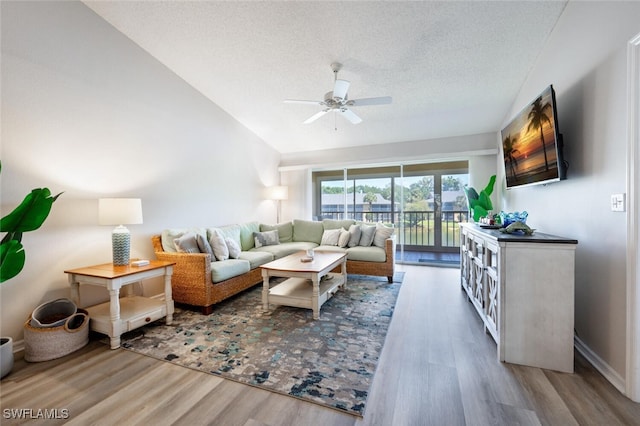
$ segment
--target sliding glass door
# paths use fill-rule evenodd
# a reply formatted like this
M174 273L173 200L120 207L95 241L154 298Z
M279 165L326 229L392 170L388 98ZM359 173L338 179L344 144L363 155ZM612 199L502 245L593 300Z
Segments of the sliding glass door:
M468 215L464 186L468 184L467 163L463 162L450 163L405 165L390 167L334 170L314 173L316 219L328 218L339 219L348 218L371 223L381 222L395 226L397 230L398 261L412 261L417 262L429 257L425 253L457 253L459 245L459 223L467 220Z

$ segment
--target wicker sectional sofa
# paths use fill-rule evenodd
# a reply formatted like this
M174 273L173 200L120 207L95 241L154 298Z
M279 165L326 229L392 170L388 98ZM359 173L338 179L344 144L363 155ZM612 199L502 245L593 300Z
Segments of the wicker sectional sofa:
M165 229L161 235L153 235L152 242L157 259L175 262L172 278L172 293L175 302L200 308L205 315L211 313L215 304L261 282L262 278L260 265L302 250L312 249L317 250L343 251L347 252L347 273L352 274L383 276L392 282L395 266L395 239L393 229L380 224L357 224L352 220L326 220L320 221L297 220L277 225L268 225L252 222L213 228L195 228ZM220 237L226 242L228 259L213 245L220 242Z

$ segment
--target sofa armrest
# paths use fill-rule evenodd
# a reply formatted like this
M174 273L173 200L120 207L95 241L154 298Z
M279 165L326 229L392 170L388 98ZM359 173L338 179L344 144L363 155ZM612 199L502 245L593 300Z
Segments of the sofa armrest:
M155 254L158 260L174 262L173 274L171 278L172 288L177 300L188 300L183 303L198 305L200 300L209 297L212 290L211 263L211 255L206 253L174 253L164 252L162 248L160 236L153 236L152 241L154 248Z
M385 257L387 262L392 262L390 263L395 264L395 254L396 248L395 235L388 238L385 241Z

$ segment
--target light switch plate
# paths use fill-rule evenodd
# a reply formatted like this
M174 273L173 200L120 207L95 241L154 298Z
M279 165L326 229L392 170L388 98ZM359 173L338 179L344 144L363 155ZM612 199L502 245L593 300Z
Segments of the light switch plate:
M619 212L623 212L626 211L625 193L620 193L622 194L615 194L611 195L611 211Z

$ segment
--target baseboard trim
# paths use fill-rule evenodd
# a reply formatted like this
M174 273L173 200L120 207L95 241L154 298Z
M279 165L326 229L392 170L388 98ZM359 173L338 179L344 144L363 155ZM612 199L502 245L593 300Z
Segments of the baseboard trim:
M619 374L607 363L588 347L581 339L574 335L574 344L575 348L586 360L592 364L594 368L598 371L619 391L624 395L626 395L626 387L624 378Z
M17 359L22 359L24 356L25 344L24 340L19 340L21 341L14 341L13 344L13 349L14 359L19 360Z

